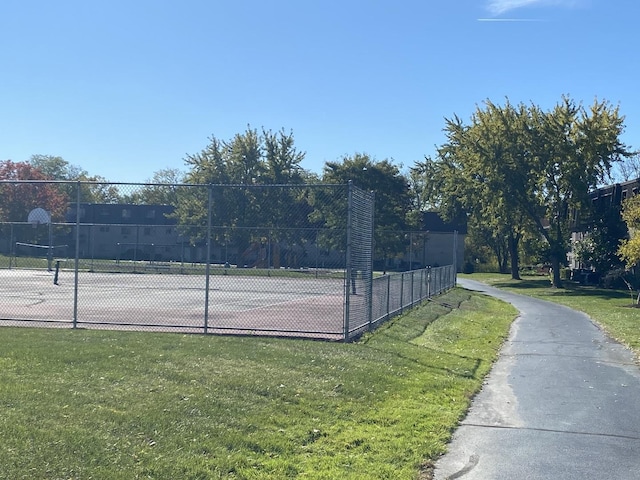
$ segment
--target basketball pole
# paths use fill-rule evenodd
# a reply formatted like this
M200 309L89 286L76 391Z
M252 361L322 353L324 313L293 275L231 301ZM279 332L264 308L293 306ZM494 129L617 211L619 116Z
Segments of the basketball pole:
M48 252L47 256L48 264L48 271L50 272L52 271L53 257L53 232L52 223L51 219L48 223L48 239L49 237L48 246Z

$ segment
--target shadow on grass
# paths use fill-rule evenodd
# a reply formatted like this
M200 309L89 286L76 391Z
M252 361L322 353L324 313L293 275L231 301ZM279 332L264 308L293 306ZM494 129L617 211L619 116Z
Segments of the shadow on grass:
M412 342L417 338L424 334L425 330L437 319L452 312L471 299L471 294L463 289L455 289L441 296L436 297L422 306L421 314L416 316L406 315L398 317L382 325L373 333L362 338L359 343L374 351L378 351L383 355L392 355L405 361L416 364L423 368L462 378L478 379L478 371L485 360L481 358L463 355L449 351L431 348Z
M529 289L540 289L549 288L549 280L512 280L508 281L503 281L491 282L492 286L499 288L503 288L522 289L520 290Z
M537 290L536 294L540 296L588 297L593 298L599 298L604 300L631 299L629 291L613 289L607 289L594 286L584 285L571 281L564 281L562 288L554 288L550 286L550 281L546 278L502 281L492 282L492 286L499 288L508 289L515 291L521 290L530 292L533 290Z

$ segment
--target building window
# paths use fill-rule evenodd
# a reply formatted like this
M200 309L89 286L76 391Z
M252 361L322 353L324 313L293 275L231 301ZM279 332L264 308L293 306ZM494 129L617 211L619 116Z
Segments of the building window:
M110 228L109 226L103 226L105 225L101 226L100 225L99 231L102 232L109 232Z
M131 210L127 208L123 208L125 209L122 209L122 218L131 218Z
M156 211L153 209L146 211L146 218L151 219L155 218L156 214Z

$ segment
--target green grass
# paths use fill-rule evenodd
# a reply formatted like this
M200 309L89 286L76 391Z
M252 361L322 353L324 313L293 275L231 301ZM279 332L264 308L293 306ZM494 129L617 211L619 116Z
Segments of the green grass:
M0 268L29 268L48 269L48 262L47 258L37 257L18 257L2 255L0 253Z
M444 451L447 442L489 369L516 313L511 306L456 288L437 300L460 307L452 310L434 301L393 321L353 344L249 337L227 337L99 331L1 328L0 338L0 479L79 479L286 479L410 479L425 476L431 461Z
M140 260L136 261L128 260L80 259L78 270L88 272L117 273L174 274L204 275L206 271L206 264L186 262L151 262L147 260ZM211 264L210 269L210 275L219 275L261 277L308 278L344 278L344 269L324 269L262 268L225 268L220 264ZM28 257L11 257L0 255L0 268L47 269L49 264L46 258ZM69 259L60 259L60 268L64 270L74 270L74 258Z
M525 276L519 281L511 279L510 275L481 273L460 276L473 279L507 290L518 293L537 297L546 300L562 304L587 314L613 337L633 349L636 356L640 358L640 308L632 308L635 299L628 290L605 289L592 286L583 286L571 281L565 281L562 288L551 288L549 278L545 276Z
M206 271L206 264L202 263L180 262L165 262L142 260L86 259L79 259L79 270L87 272L118 273L163 274L171 274L204 275ZM221 264L210 264L210 275L222 275L252 277L312 278L344 278L344 269L336 268L242 268L232 267L226 268ZM48 259L40 257L11 257L0 255L0 268L48 269ZM60 260L60 268L64 270L74 270L74 258L60 259L55 256L55 261ZM382 276L380 272L374 272L374 277Z

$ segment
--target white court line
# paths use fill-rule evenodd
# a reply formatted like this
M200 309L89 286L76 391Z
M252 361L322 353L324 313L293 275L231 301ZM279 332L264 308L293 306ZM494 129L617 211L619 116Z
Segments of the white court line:
M305 302L311 299L317 299L323 297L335 297L339 295L319 295L306 297L280 302L273 303L245 309L241 310L235 310L231 312L237 313L241 313L264 309L298 302ZM216 305L234 305L241 304L247 302L226 302L224 303L210 305L210 308Z

